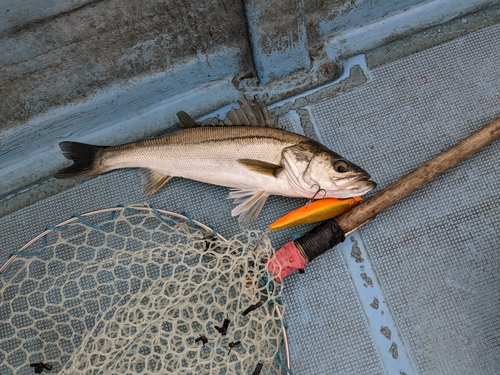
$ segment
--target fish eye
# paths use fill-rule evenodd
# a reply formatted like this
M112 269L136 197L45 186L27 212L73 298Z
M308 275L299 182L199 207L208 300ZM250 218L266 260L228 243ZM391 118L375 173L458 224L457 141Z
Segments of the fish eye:
M349 170L349 166L348 165L345 161L341 160L340 161L336 161L333 165L334 168L336 172L343 173L347 172Z

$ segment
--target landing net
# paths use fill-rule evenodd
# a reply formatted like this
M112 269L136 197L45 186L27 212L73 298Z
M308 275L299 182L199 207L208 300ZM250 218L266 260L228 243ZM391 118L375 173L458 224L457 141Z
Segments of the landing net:
M283 323L278 307L281 303L282 285L274 282L263 261L272 255L273 249L269 240L261 231L247 231L226 241L206 227L202 228L193 221L161 214L156 209L137 207L116 208L110 213L76 217L60 227L50 227L47 232L27 248L15 253L7 270L0 277L0 315L7 318L0 323L0 374L7 375L48 372L67 375L126 374L232 374L286 374L282 359Z

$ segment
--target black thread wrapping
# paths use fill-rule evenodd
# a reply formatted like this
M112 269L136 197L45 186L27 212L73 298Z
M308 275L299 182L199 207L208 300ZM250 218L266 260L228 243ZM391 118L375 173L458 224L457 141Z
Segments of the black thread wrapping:
M294 242L306 257L308 262L312 261L315 258L345 240L345 233L338 223L334 220L329 220L317 226L296 240Z

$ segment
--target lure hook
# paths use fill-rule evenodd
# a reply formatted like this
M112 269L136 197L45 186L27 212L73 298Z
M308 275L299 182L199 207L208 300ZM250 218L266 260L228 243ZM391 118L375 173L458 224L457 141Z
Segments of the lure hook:
M322 199L324 199L326 196L326 190L322 188L317 184L315 184L310 187L312 188L317 185L318 189L314 195L313 196L306 204L306 208L308 208L308 207L313 200L315 199L318 194L322 191L324 192L324 195Z

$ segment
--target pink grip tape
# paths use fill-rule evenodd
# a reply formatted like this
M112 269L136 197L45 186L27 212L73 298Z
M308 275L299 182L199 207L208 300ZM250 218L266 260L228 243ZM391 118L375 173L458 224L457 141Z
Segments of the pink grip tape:
M299 251L294 242L291 241L284 244L268 261L268 269L272 272L275 277L275 279L278 283L291 273L297 270L303 270L307 262Z

